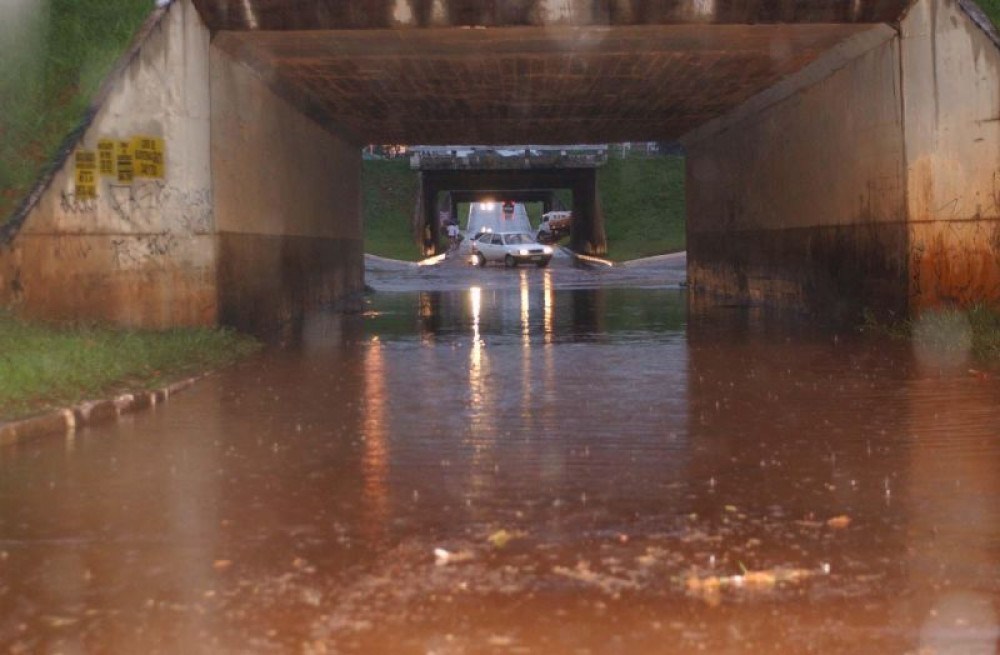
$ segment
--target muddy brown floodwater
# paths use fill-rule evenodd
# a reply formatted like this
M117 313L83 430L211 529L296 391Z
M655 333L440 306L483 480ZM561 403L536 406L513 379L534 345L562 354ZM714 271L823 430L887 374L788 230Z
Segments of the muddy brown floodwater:
M582 272L554 270L440 272L403 279L383 271L362 315L314 317L299 340L214 376L168 404L110 426L0 451L0 645L13 653L688 653L692 652L995 653L1000 635L1000 381L953 354L931 358L903 343L818 328L806 321L735 308L689 309L686 294L652 274Z

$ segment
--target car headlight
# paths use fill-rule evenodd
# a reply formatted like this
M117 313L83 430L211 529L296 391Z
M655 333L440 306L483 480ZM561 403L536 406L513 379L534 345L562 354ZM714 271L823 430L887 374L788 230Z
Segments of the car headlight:
M518 254L522 256L526 256L529 254L528 250L524 249L520 249L518 252Z
M546 254L552 254L553 251L551 247L547 246L543 246L543 253Z

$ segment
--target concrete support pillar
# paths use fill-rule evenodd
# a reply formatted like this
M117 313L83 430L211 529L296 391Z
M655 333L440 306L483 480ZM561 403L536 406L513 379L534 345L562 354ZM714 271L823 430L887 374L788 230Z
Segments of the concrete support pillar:
M426 229L426 217L424 209L425 183L425 176L423 172L418 172L418 179L411 222L412 236L415 244L423 252L425 248L427 240L425 235Z
M603 255L607 253L607 243L603 215L600 205L596 181L596 169L585 169L574 173L571 187L573 195L573 221L570 242L571 249L580 254Z
M554 210L555 196L555 191L548 191L545 195L542 202L543 206L543 213L548 213Z
M447 196L448 209L450 220L454 222L458 222L458 214L457 203L455 199L453 194L449 192Z
M438 195L441 190L440 185L433 175L422 171L418 176L418 188L414 211L413 224L415 241L425 256L432 256L439 253L441 231Z

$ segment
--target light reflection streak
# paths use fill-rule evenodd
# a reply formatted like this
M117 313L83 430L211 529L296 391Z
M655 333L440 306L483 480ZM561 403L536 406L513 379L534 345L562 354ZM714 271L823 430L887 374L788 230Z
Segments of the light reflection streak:
M241 0L245 20L248 28L251 29L259 29L259 23L256 12L252 4L252 0Z
M472 446L471 465L469 469L468 488L472 492L488 488L492 481L490 451L495 435L490 432L495 428L492 418L493 404L487 379L489 374L489 359L481 333L482 291L480 287L471 287L469 293L472 321L473 338L470 350L469 381L470 404L469 439L468 443Z
M417 266L420 267L433 266L441 263L446 258L446 254L439 254L424 259L417 262Z
M435 333L433 324L435 316L435 309L433 301L430 294L422 291L419 295L419 314L422 328L420 334L421 344L426 347L433 346L435 339Z
M530 314L531 309L530 296L530 285L527 271L522 269L520 273L520 309L522 344L522 359L521 363L522 375L521 389L522 393L521 404L523 418L531 418L532 379L531 374L531 355Z
M554 354L553 342L554 334L554 306L555 302L552 275L551 270L545 270L543 276L543 338L545 346L543 352L544 371L543 376L543 388L546 401L542 406L547 408L551 405L548 401L552 399L555 387Z
M363 362L365 401L362 425L363 429L364 445L362 461L363 497L366 504L363 521L363 533L370 543L378 541L383 536L389 511L388 467L389 453L386 422L387 400L383 346L376 336L365 349Z
M553 331L554 294L551 270L545 270L543 277L543 326L544 340L546 344L551 343Z
M530 289L527 271L523 269L520 272L520 310L521 330L523 341L528 341L530 330Z
M474 422L483 410L485 386L483 371L484 361L484 346L480 332L480 327L482 300L482 291L480 287L472 287L469 292L472 317L473 338L470 353L470 365L469 370L471 399L474 415Z

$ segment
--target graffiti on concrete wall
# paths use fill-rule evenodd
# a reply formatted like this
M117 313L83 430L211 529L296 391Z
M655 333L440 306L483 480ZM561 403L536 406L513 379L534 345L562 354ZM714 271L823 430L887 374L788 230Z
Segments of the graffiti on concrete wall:
M111 254L113 267L118 270L124 270L146 268L150 266L164 267L168 257L176 251L180 244L179 238L168 231L158 233L148 234L131 237L125 236L111 240Z
M194 234L207 232L211 229L212 207L211 191L206 188L187 190L172 186L160 180L138 181L129 185L109 185L109 204L116 217L123 223L136 230L153 230L162 225L167 229Z
M95 213L97 209L97 202L96 198L81 198L77 196L75 192L71 192L63 191L60 200L60 206L63 212L71 214Z
M168 183L166 166L166 145L163 138L146 135L135 135L125 138L100 137L94 150L80 149L74 153L73 190L63 192L61 207L65 213L97 212L99 204L103 211L109 209L113 230L116 222L121 235L108 241L112 266L118 270L137 269L152 266L165 266L168 258L176 252L184 238L210 232L212 225L212 197L210 188L182 188Z

